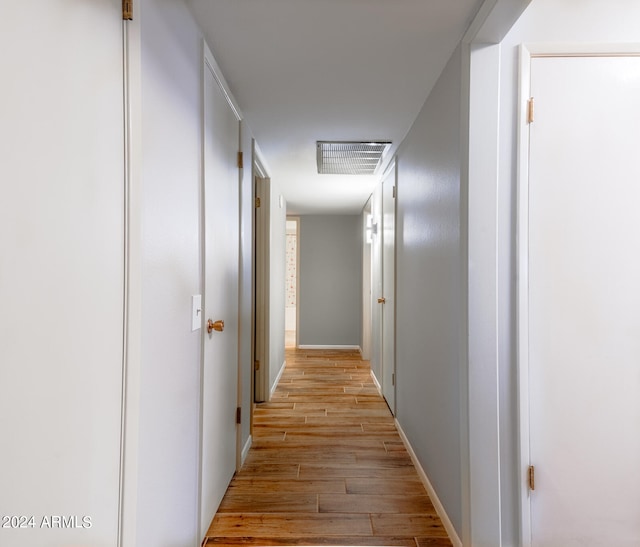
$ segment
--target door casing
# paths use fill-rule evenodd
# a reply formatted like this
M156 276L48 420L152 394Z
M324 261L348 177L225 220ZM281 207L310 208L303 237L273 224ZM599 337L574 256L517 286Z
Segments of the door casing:
M269 299L270 275L269 267L270 259L270 180L254 144L253 159L255 204L254 211L254 261L255 267L254 290L254 374L253 399L254 403L263 402L268 402L270 398L269 378L270 362L269 356L270 352Z

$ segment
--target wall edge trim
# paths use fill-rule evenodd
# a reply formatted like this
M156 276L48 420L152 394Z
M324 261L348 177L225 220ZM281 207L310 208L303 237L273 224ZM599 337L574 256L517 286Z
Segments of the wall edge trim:
M241 455L241 466L243 465L248 455L250 449L252 445L252 435L249 435L249 436L242 450Z
M455 547L463 547L463 544L459 537L438 496L409 441L396 417L395 425L417 471L421 481L424 485L438 515L442 521L451 541Z

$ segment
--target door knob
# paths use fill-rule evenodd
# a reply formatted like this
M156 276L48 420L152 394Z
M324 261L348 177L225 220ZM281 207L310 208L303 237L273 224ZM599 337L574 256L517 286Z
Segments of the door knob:
M382 297L380 298L378 298L377 301L378 303L382 303L382 304L386 303L386 298Z
M207 324L207 331L210 335L211 334L213 330L220 332L224 331L224 321L220 320L215 321L215 322L210 319L208 319Z

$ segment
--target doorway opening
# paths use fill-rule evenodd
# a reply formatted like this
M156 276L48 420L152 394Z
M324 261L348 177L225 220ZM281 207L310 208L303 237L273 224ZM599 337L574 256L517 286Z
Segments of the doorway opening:
M299 217L287 217L286 226L286 250L285 293L286 297L285 318L285 348L297 348L298 317L297 310L297 302L298 284L299 240L298 236L299 228Z

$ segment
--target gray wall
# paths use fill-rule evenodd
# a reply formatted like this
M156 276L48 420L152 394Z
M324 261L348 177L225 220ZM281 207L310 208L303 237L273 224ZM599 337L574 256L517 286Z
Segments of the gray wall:
M371 242L366 242L366 232L367 218L371 213L371 198L365 206L361 217L363 254L362 255L362 281L363 285L362 296L362 325L361 342L362 358L368 361L371 357L372 309L371 293L372 259L372 247Z
M397 417L459 535L462 530L460 401L461 363L464 355L463 268L460 233L461 159L460 151L461 97L461 53L459 47L452 57L399 150L398 157L397 226L397 294L396 389Z
M254 209L253 192L253 171L250 159L252 149L253 135L251 130L244 120L241 123L241 148L244 152L245 162L240 187L240 270L239 287L240 291L239 300L239 348L240 386L242 414L241 435L241 449L246 448L251 432L250 416L253 399L252 383L254 370L252 355L253 321L253 279L252 275L253 259L253 243L252 238Z
M300 217L299 250L300 262L299 311L299 344L336 346L343 345L359 346L361 341L362 309L362 231L360 215L306 215Z

